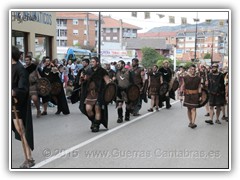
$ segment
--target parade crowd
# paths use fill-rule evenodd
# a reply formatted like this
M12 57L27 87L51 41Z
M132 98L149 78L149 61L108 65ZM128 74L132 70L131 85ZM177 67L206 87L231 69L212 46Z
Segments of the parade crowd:
M197 66L193 64L186 70L181 66L175 71L173 71L168 60L164 60L161 67L154 65L150 68L146 69L141 67L137 58L133 58L131 63L126 64L123 60L101 65L99 57L84 58L80 61L62 60L60 64L57 58L52 60L50 57L44 57L39 64L34 63L31 56L26 56L23 61L22 53L13 45L12 53L12 129L15 133L15 138L22 142L23 151L25 156L25 160L19 168L30 168L36 164L30 152L34 149L33 139L32 110L37 110L36 114L37 118L48 115L48 109L49 103L56 105L57 107L56 115L69 115L70 111L69 104L79 103L79 109L86 117L90 122L90 130L95 133L99 131L101 123L106 128L108 128L108 103L116 103L116 112L118 116L115 123L121 123L130 120L131 116L139 116L143 102L151 101L148 111L151 112L157 111L165 105L167 110L171 108L170 99L179 99L187 109L187 113L189 121L188 127L193 129L197 127L196 121L197 109L204 106L206 109L207 124L212 125L215 123L220 124L222 119L228 122L228 67L221 68L215 63L210 66L202 65ZM31 102L33 103L35 108L32 109ZM39 108L42 104L42 109Z

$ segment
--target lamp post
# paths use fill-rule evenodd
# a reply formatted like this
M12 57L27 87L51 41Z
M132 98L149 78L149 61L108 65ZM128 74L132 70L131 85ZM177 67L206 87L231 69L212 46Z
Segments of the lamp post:
M101 51L101 13L99 10L99 16L98 31L98 57L100 61L101 55L100 57Z
M213 50L214 42L214 29L211 31L213 32L212 35L212 50L211 55L212 53L211 58L211 66L213 63L213 58L214 48Z
M196 28L198 28L197 23L199 21L198 16L198 11L197 13L197 18L194 18L194 22L196 22L196 26L195 35L195 47L194 58L194 62L196 62L197 56L196 51L197 53L197 33L198 29Z

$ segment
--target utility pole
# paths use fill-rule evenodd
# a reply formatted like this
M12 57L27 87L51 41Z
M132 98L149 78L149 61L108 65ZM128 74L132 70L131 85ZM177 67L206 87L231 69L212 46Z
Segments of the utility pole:
M98 30L98 57L100 61L101 55L100 57L101 51L101 13L99 10L99 15Z
M194 62L196 62L197 56L196 51L197 53L197 33L198 29L196 28L198 28L197 23L199 21L198 16L198 11L197 14L197 18L195 19L194 17L194 22L196 22L196 26L195 35L195 47L194 58Z
M211 55L212 53L211 58L211 66L213 63L213 57L214 49L213 51L214 41L214 29L211 31L213 31L212 36L212 51Z
M122 28L123 30L122 26L123 22L122 24L122 19L118 20L120 21L120 31L119 38L120 42L121 50L123 49L123 44L122 40L123 36L123 32Z
M87 41L86 44L87 48L89 45L89 14L87 11L86 22L86 28L87 32L86 33L87 40L85 41Z

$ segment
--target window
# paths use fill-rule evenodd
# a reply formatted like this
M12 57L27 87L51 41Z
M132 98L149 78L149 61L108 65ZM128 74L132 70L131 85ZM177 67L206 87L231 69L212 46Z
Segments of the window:
M59 36L62 37L66 37L67 35L67 30L61 29L60 30Z
M73 40L73 45L77 45L78 44L78 40Z
M84 25L87 25L87 19L85 17L84 21Z
M113 28L113 33L117 33L118 32L117 28Z
M73 25L78 25L78 19L73 19Z
M67 41L65 40L60 40L60 46L67 46Z
M111 29L110 28L106 28L106 31L104 32L109 33L111 32Z
M118 40L118 38L119 37L115 36L114 35L113 40Z
M107 36L106 39L108 41L112 40L111 39L111 37Z
M75 35L78 35L78 30L73 30L73 34Z

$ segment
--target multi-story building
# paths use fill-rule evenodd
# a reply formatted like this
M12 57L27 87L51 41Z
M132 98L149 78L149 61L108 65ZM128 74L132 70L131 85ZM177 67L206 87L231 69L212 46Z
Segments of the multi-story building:
M124 22L121 19L119 20L114 19L109 16L104 16L103 19L101 27L102 27L101 40L104 42L112 42L121 43L123 39L132 38L137 38L137 30L141 30L141 28Z
M98 42L98 16L88 12L56 12L57 22L57 46L79 46L82 48L86 48L90 49L95 48Z
M195 39L196 33L193 29L192 31L179 31L177 34L176 39L177 59L180 60L185 60L189 61L195 59L195 51L196 49L196 59L200 60L203 59L206 54L210 54L212 56L212 60L217 62L221 61L226 53L225 51L225 47L226 43L224 39L226 39L226 33L223 32L219 30L202 30L197 32L197 38L195 42ZM195 49L195 44L196 44L196 48Z
M176 34L178 33L174 32L148 32L146 33L138 33L138 38L145 39L145 38L148 39L163 38L165 38L165 43L168 44L172 45L176 45Z

